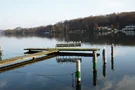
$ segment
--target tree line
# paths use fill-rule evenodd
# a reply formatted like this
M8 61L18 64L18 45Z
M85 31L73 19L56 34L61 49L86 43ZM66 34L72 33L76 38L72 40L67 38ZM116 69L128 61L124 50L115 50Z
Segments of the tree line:
M98 27L104 27L106 26L112 29L113 31L113 29L117 29L119 30L123 28L127 25L135 25L135 12L123 12L119 13L115 13L103 15L94 16L90 16L82 18L80 18L69 20L62 21L57 23L53 25L42 26L30 28L24 28L18 27L12 30L5 30L4 33L7 34L22 34L20 35L27 34L41 34L58 33L67 33L71 31L75 31L77 30L81 31L85 30L91 32L97 31Z

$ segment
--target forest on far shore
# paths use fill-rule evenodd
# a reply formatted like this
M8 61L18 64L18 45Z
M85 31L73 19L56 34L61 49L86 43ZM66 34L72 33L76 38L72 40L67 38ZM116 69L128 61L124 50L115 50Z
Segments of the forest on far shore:
M56 33L67 33L72 31L72 32L77 30L82 31L84 30L87 31L91 32L98 31L98 28L101 27L107 27L112 29L113 30L115 29L120 30L126 26L127 25L135 25L135 12L123 12L119 13L115 13L103 15L94 16L90 16L82 18L80 18L69 20L62 21L57 23L53 25L49 25L36 27L30 28L24 28L18 27L14 29L9 29L4 31L5 34L32 34L37 33L35 34L51 33L55 32Z

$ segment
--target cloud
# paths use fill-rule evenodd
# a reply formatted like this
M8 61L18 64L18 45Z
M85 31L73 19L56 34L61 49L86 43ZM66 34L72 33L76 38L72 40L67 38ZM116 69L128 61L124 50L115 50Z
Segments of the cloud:
M135 86L135 76L133 76L125 75L122 80L117 83L114 83L114 81L106 81L104 84L103 88L100 89L102 90L111 90L109 89L116 90L134 90Z
M7 85L8 81L7 79L3 79L5 80L1 80L0 83L0 88L3 88Z
M113 84L112 82L108 81L104 83L104 85L105 87L100 90L108 90L112 88Z
M116 85L116 89L114 90L133 90L135 87L135 76L131 76L125 75L123 79Z

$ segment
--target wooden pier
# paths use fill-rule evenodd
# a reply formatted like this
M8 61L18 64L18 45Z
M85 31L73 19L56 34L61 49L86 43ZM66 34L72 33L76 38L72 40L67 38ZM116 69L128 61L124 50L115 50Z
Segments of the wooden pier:
M24 67L24 66L32 64L38 62L45 60L49 60L49 59L57 56L55 54L51 54L51 55L41 57L36 59L32 59L20 62L8 65L0 67L0 73L8 71L19 68Z
M99 51L101 49L95 48L74 48L62 47L59 47L55 48L27 48L23 50L36 51L48 51L52 50L65 51Z
M50 54L57 53L59 51L57 50L53 50L51 51L45 51L33 54L26 55L22 56L15 57L13 58L7 59L0 61L0 65L8 64L12 63L26 59L30 58L35 59L37 58L35 57L39 57L44 56Z
M1 60L0 63L0 72L2 72L13 69L17 67L19 67L35 62L39 61L49 58L53 57L50 55L56 56L63 55L61 54L70 55L72 56L73 55L81 56L80 55L88 56L92 57L90 56L94 56L98 57L96 56L100 55L95 52L101 49L95 48L71 48L67 47L69 48L65 47L67 48L63 47L59 47L55 48L27 48L23 50L27 50L31 52L34 51L38 51L37 53L24 55L22 56L14 57L9 59ZM71 52L66 52L68 51L94 51L91 53L81 53L77 52L79 53ZM61 51L66 51L64 52L59 52Z

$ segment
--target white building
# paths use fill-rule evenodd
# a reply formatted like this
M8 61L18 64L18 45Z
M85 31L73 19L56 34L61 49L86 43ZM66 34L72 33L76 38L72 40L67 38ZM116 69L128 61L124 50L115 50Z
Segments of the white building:
M127 25L129 26L124 26L126 27L121 30L128 31L135 30L135 25Z

